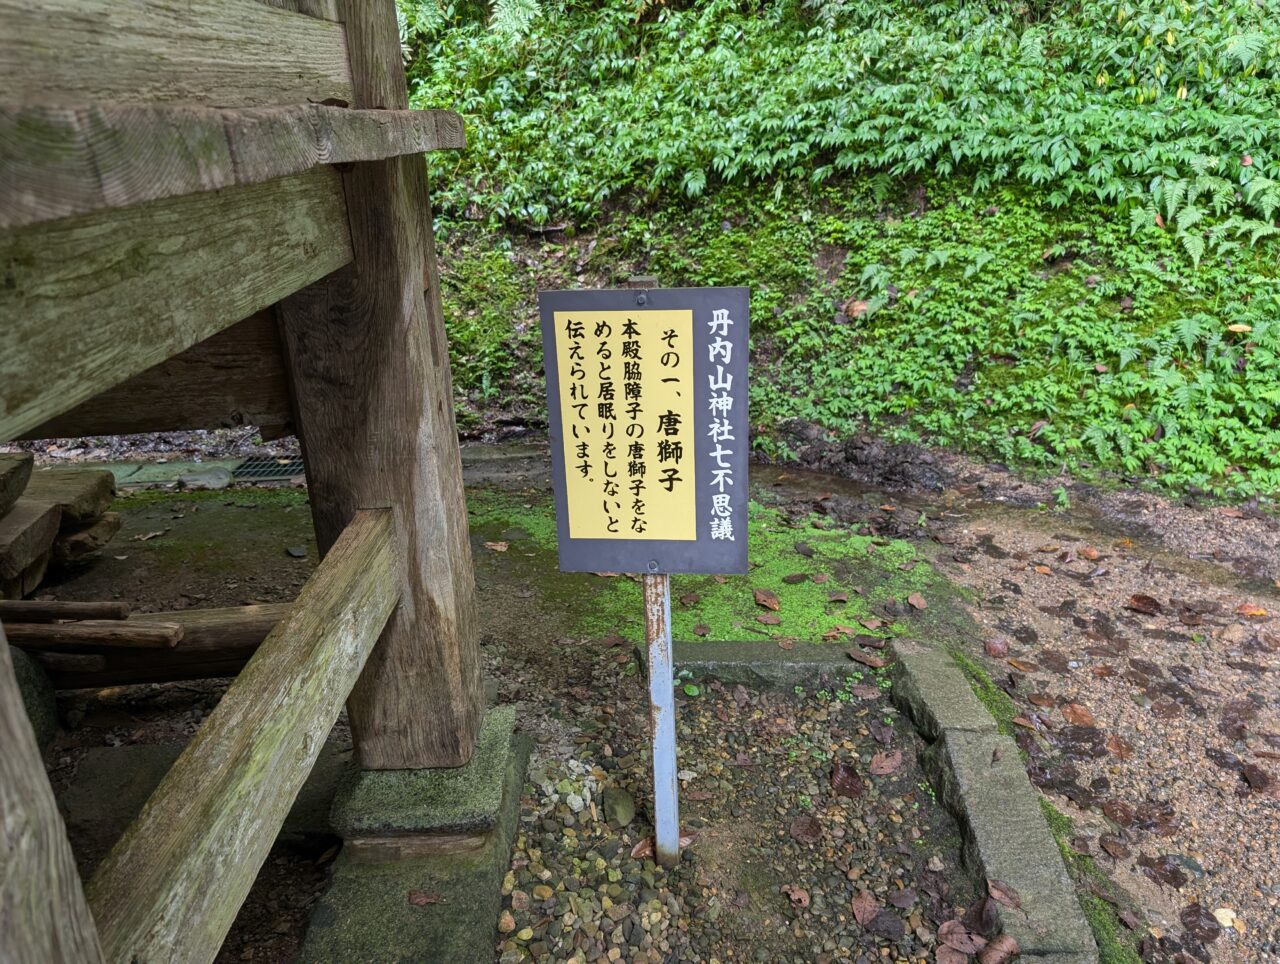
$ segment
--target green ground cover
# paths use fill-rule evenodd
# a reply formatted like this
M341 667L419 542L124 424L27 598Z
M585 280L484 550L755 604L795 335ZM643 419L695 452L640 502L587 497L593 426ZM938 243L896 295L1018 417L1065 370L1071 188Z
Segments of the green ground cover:
M675 5L547 0L475 5L405 0L406 31L417 106L451 106L468 116L470 146L465 155L433 157L456 382L477 421L508 414L536 420L542 409L534 292L540 288L613 284L635 272L656 274L664 285L748 284L753 288L753 422L757 447L785 456L779 424L800 417L842 434L867 425L895 437L948 445L1034 471L1151 480L1167 488L1230 495L1275 493L1280 480L1280 245L1272 241L1280 202L1280 159L1270 151L1280 133L1280 1L1200 3L1151 0L993 5L962 1L916 5L775 2Z
M678 575L672 577L672 628L674 639L751 640L778 639L789 644L824 643L847 646L854 635L890 636L921 632L962 618L956 605L956 590L936 574L908 542L857 536L844 527L830 528L820 516L800 524L787 519L778 509L752 501L749 528L751 571L744 576ZM558 572L552 502L544 492L515 494L478 486L467 493L472 533L487 564L511 564L544 576L536 582L539 593L567 617L568 632L598 638L619 634L631 643L643 642L643 598L640 584L627 575ZM774 594L779 609L770 610L756 600L757 588ZM883 605L897 599L903 615L885 619ZM924 610L914 609L906 600L916 592L927 602ZM759 616L777 617L777 624L760 623Z

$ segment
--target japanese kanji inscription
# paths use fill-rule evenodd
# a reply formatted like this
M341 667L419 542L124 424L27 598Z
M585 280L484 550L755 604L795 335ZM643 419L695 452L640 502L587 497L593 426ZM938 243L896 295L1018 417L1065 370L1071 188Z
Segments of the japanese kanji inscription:
M748 423L747 418L748 290L732 288L543 292L539 296L546 365L561 568L570 571L693 572L742 572L746 568Z

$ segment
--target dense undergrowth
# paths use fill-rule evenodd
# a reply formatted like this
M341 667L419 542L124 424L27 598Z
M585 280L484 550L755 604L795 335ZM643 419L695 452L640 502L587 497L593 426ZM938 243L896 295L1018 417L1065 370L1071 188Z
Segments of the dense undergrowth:
M417 106L451 106L468 116L470 146L461 158L437 154L432 162L448 280L456 381L477 409L531 416L540 409L534 289L613 283L640 269L669 285L747 284L753 288L753 422L758 446L780 453L777 425L797 416L842 433L867 423L888 434L946 444L1034 469L1118 474L1223 494L1274 493L1280 486L1280 243L1270 242L1280 201L1280 166L1270 150L1280 136L1280 3L1270 0L1037 3L704 3L678 8L633 0L500 3L496 9L421 0L405 4Z

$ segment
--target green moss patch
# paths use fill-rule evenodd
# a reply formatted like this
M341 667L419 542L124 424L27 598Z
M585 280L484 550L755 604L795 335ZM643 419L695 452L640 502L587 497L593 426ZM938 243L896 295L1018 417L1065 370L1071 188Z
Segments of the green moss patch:
M798 522L787 518L779 509L751 502L749 529L751 572L740 576L680 575L672 577L672 634L679 639L784 639L807 643L844 643L854 634L889 636L931 633L962 623L956 591L922 560L908 542L859 536L818 516ZM567 632L596 637L618 634L635 643L643 639L642 585L632 576L557 572L554 512L550 497L538 492L514 493L478 487L468 494L470 517L479 566L518 566L536 586L545 605L565 616ZM777 596L776 612L756 602L756 589ZM890 619L884 609L894 599L900 614ZM917 593L926 603L920 610L906 601ZM777 625L759 619L777 617Z

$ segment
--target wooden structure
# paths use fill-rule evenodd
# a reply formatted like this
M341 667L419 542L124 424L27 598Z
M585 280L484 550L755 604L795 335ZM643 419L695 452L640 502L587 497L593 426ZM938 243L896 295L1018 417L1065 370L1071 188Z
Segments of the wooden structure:
M20 704L6 646L0 643L0 742L15 750L0 757L0 960L212 961L344 701L361 765L375 769L445 767L468 761L482 715L473 580L423 152L464 146L461 120L448 111L409 111L393 0L0 0L0 392L0 439L256 424L301 435L322 562L296 602L249 631L248 664L83 892ZM28 609L25 637L65 640L66 632ZM142 636L165 648L191 624L158 621ZM110 612L90 633L117 637Z

